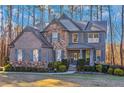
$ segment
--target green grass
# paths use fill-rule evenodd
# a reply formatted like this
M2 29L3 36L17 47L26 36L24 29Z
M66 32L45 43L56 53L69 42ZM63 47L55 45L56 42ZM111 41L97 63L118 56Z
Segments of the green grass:
M101 74L97 75L93 74L60 74L62 75L55 74L57 75L53 74L42 74L38 73L40 74L32 73L20 73L16 72L18 73L1 73L0 76L0 80L1 78L4 82L1 81L0 84L2 87L3 85L2 83L6 84L3 86L32 86L30 85L35 86L101 86L105 87L110 86L123 86L124 88L124 77L111 75L107 74ZM44 84L48 83L47 84L47 85Z

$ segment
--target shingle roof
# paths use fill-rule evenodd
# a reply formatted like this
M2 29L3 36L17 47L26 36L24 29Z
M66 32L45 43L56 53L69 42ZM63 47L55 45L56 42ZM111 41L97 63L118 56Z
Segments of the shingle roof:
M12 41L10 45L14 44L21 35L25 32L31 32L42 42L47 46L45 47L50 47L48 48L52 47L51 43L49 43L42 33L39 32L41 31L35 28L30 26L26 26L20 34L20 35L16 37L16 39Z
M105 21L90 21L85 29L87 31L107 31L107 22Z
M74 24L69 20L67 19L61 19L60 21L62 25L63 25L70 31L79 31L80 29Z
M65 30L72 31L107 31L107 22L105 21L86 21L88 22L84 21L80 22L72 20L72 19L65 14L63 14L59 19L51 21L53 22L56 21L60 23L65 29ZM49 27L49 26L51 23L44 29L44 32L46 28Z

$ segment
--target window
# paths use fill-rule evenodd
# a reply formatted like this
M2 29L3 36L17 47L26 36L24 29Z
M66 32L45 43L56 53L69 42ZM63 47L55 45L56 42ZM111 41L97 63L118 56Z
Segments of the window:
M56 61L61 61L61 58L62 50L58 49L60 50L56 50Z
M52 42L54 42L58 41L58 33L57 32L53 32L52 35Z
M88 33L88 43L98 43L99 41L99 34L97 33Z
M94 33L94 38L99 38L98 33Z
M22 61L22 49L18 49L18 61Z
M78 43L78 33L73 33L72 35L72 39L73 43Z
M33 61L38 62L38 49L34 49L33 52Z
M100 61L101 54L101 50L96 50L96 60L97 62Z

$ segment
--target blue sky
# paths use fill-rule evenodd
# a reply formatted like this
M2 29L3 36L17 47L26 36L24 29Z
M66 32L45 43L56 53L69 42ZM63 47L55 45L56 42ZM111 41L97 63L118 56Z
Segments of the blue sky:
M111 8L112 22L114 33L113 33L115 36L114 40L115 42L119 42L120 41L121 29L121 6L110 6ZM88 6L83 6L82 14L83 16L82 21L89 21L90 19L90 7ZM49 6L51 9L51 14L52 12L51 19L51 21L54 17L54 15L59 16L60 14L59 15L60 10L60 6L58 5L51 5L53 6ZM32 11L33 7L34 6L30 6L31 9L30 12L28 12L28 8L25 4L25 6L19 6L20 7L20 8L25 7L26 10L24 12L24 24L25 26L28 25L27 21L28 21L27 18L28 20L28 15L29 13L31 14L33 10ZM103 6L103 20L108 21L108 28L109 26L109 22L108 18L109 18L108 14L108 10L106 6ZM15 26L17 22L17 8L18 6L14 6L13 7L13 22ZM5 21L6 22L8 17L6 16L8 16L7 11L7 6L3 6L3 21L5 25ZM35 15L37 20L36 22L38 23L40 19L40 14L42 14L42 12L38 9L40 8L36 8L35 11ZM48 6L45 6L44 20L47 24L48 23ZM64 9L62 11L66 14L71 17L70 13L69 12L68 6L64 6ZM79 21L80 17L80 14L78 13L73 14L76 16L72 19ZM22 23L22 15L21 17L22 13L22 10L20 10L19 22L21 26ZM97 13L96 12L96 9L94 5L93 10L93 14ZM110 33L109 33L107 35L107 41L111 40L110 39L109 37ZM32 25L32 20L30 15L30 23L29 25ZM95 17L93 18L94 22L96 20ZM109 32L109 29L108 31Z

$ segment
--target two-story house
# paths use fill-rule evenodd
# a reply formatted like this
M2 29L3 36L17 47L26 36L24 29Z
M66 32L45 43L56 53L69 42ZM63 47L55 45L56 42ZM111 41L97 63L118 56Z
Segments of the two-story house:
M94 65L94 62L104 62L105 60L105 43L107 28L107 22L105 21L95 21L81 22L75 21L68 17L68 16L64 14L58 19L56 19L49 23L41 33L39 33L38 29L36 29L29 27L27 28L32 28L27 30L25 28L24 30L20 36L11 43L10 60L12 62L20 60L17 58L17 54L19 58L19 55L19 54L14 52L16 48L17 49L33 49L32 48L37 50L37 53L35 53L32 50L31 54L35 56L35 54L37 55L36 60L35 59L35 57L31 56L27 53L25 53L25 59L23 60L25 63L26 59L28 59L29 63L32 58L33 60L30 62L34 61L42 62L44 60L47 62L57 61L61 61L63 59L67 59L71 62L74 63L79 59L89 59L89 65ZM28 34L26 35L24 39L24 33L28 33L26 32L32 33L32 35L28 36ZM38 44L38 41L36 43L36 36L38 40L40 38L40 42ZM42 53L40 55L38 52L39 50L37 49L42 48L40 52ZM20 48L19 48L20 46L21 45L17 45L20 44L24 45ZM46 47L42 47L45 43ZM22 57L23 55L23 53L20 54ZM41 56L39 61L38 57ZM35 37L32 37L33 33ZM18 38L22 38L24 40L22 40ZM47 53L45 52L44 54L44 51L48 51ZM35 29L36 31L38 33L35 33ZM19 43L17 44L16 45L17 41ZM29 56L29 59L26 57ZM33 31L31 30L34 29Z

